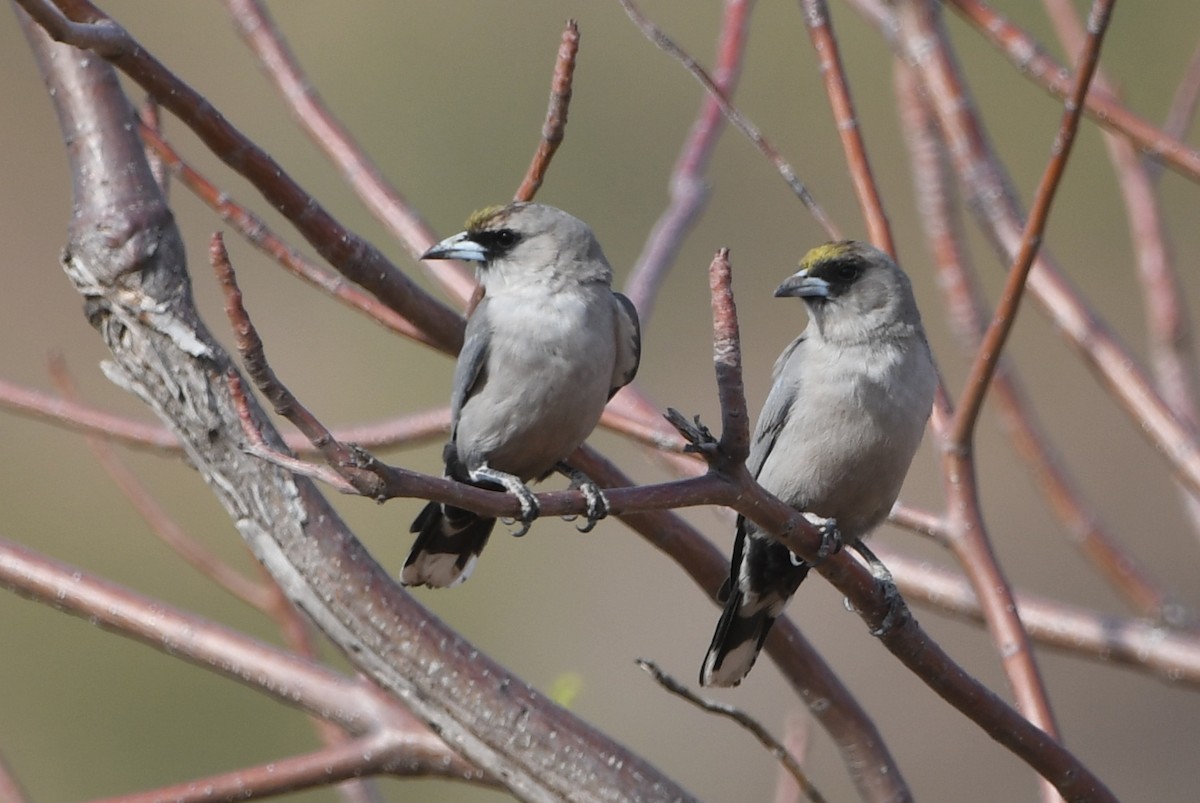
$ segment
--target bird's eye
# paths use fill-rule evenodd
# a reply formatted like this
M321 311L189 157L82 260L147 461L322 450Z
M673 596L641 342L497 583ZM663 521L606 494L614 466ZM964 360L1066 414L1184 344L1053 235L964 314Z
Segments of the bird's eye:
M516 244L518 237L516 233L510 229L501 229L495 233L495 243L502 248L507 248Z
M840 282L851 283L857 279L860 274L860 270L857 265L850 263L842 263L836 267L836 277Z

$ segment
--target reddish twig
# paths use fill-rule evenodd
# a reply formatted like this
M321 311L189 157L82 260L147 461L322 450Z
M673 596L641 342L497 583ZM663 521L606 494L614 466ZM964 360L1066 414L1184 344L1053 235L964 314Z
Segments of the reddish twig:
M419 213L388 180L326 106L288 47L282 35L263 4L257 0L225 0L239 34L259 59L268 77L273 81L305 132L322 148L366 206L408 250L411 256L417 258L439 239ZM420 264L456 301L465 306L475 287L472 272L460 263L441 261Z
M226 120L203 96L172 73L121 27L86 0L63 0L73 18L87 19L84 23L70 20L46 0L20 0L22 6L55 38L78 47L91 48L129 76L175 116L187 125L216 156L249 181L305 238L338 271L367 290L426 333L432 343L453 353L461 347L463 324L460 316L420 288L371 244L339 223L262 149Z
M227 376L228 386L232 401L237 411L243 434L247 440L243 447L246 452L297 475L323 482L341 493L355 495L359 494L358 488L331 466L313 464L296 458L277 449L267 443L257 425L256 419L240 377L236 372L230 372Z
M1089 85L1098 63L1100 49L1114 0L1096 0L1089 15L1087 44L1083 49L1063 115L1052 149L1052 157L1039 183L1032 208L1027 218L1016 259L1011 268L993 320L984 334L978 356L970 370L950 435L953 448L964 448L971 438L983 400L1024 294L1026 281L1041 243L1044 230L1075 139Z
M822 76L855 191L871 242L885 252L895 255L895 246L886 213L870 165L861 130L851 96L848 80L843 68L839 48L825 0L801 0L801 8L810 37L818 59L818 69Z
M1168 249L1165 225L1149 167L1129 141L1110 132L1105 132L1104 139L1126 210L1144 307L1151 368L1160 394L1173 413L1195 433L1200 429L1200 419L1196 407L1196 357L1184 300L1185 292ZM1074 8L1061 0L1045 0L1044 4L1061 40L1069 49L1078 50L1085 34ZM1200 538L1200 495L1186 488L1180 488L1184 508L1191 520L1194 535ZM1093 83L1116 96L1117 92L1100 69Z
M258 388L271 402L276 413L288 419L307 437L333 467L362 494L374 498L378 495L379 483L375 474L360 469L358 455L333 437L329 430L280 382L267 361L263 345L242 303L242 296L220 234L214 234L210 248L210 255L214 269L226 300L225 309L233 330L239 352L242 356L248 373Z
M1075 482L1039 422L1015 374L1002 358L994 382L994 393L1003 422L1014 447L1034 472L1034 484L1045 496L1064 527L1069 542L1076 546L1119 593L1139 612L1160 618L1180 610L1169 594L1140 567L1138 561L1100 519ZM969 354L977 353L985 308L962 241L962 231L952 205L950 177L927 102L920 94L913 70L902 67L897 72L898 107L909 150L921 220L945 298L950 325ZM905 510L893 510L892 522L921 531L949 545L944 521L928 515L916 520Z
M720 249L714 257L709 269L709 279L714 331L714 361L722 420L722 433L718 448L731 462L742 464L749 455L750 428L743 383L739 327L732 286L732 273L728 249Z
M571 97L576 55L579 47L579 30L575 20L568 20L564 28L552 78L549 107L542 128L539 146L513 199L520 201L532 201L541 186L552 158L563 140Z
M668 184L669 202L655 223L625 284L625 291L638 310L643 332L647 329L659 290L678 254L684 238L698 217L708 198L708 184L704 175L723 127L724 116L716 96L706 94L674 166ZM745 52L750 11L754 0L725 0L712 83L724 98L732 98L740 75Z
M341 277L314 264L282 239L259 217L235 200L187 163L156 131L143 127L139 132L150 149L174 175L224 221L232 226L244 239L269 256L289 272L348 306L363 313L386 328L426 345L435 346L427 335L401 315Z
M619 0L628 16L649 40L677 61L703 86L710 96L716 100L727 120L739 130L775 167L778 172L831 240L843 239L840 230L819 204L805 185L800 181L792 167L744 114L733 105L699 63L680 47L660 28L643 15L631 0Z
M1019 74L1033 81L1051 94L1061 99L1069 98L1072 84L1069 72L1047 55L1035 40L980 0L946 0L948 6L954 9L984 37L1008 57L1018 69ZM1099 125L1127 137L1144 152L1192 181L1200 181L1200 152L1128 110L1109 94L1097 91L1086 99L1085 113Z

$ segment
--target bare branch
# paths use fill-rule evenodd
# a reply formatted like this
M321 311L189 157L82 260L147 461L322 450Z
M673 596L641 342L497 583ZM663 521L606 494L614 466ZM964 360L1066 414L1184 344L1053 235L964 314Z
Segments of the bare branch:
M1088 36L1051 152L1052 156L1038 185L1032 210L1026 220L1017 255L1009 274L993 320L983 337L978 358L971 367L950 437L954 448L964 448L971 438L986 391L1011 328L1024 293L1026 280L1033 265L1057 190L1073 145L1090 83L1098 62L1100 49L1114 0L1094 0L1088 24Z
M1052 95L1064 100L1071 95L1071 82L1068 71L1054 61L1029 37L980 0L946 0L948 6L954 9L984 37L1012 61L1019 74L1036 83ZM1085 111L1096 124L1125 136L1150 157L1164 164L1192 181L1200 181L1200 152L1129 111L1107 92L1097 92L1087 97Z
M745 712L732 706L703 698L666 673L655 662L645 659L638 659L637 664L668 692L707 712L728 718L735 722L751 733L768 751L797 784L808 799L814 803L823 803L827 800L812 783L796 759L766 728Z
M524 178L514 197L517 201L531 201L541 186L552 159L563 139L568 117L576 55L579 47L579 31L575 20L568 20L564 28L553 74L549 106L542 129L541 140Z
M704 69L660 28L643 15L631 0L619 0L628 16L649 40L681 64L705 89L710 97L716 100L727 120L739 130L775 167L777 171L831 239L842 239L840 230L828 216L805 185L800 181L792 167L749 119L732 104Z
M855 191L872 243L887 253L895 255L895 246L884 206L871 170L865 145L851 96L848 80L843 68L839 48L825 0L801 0L800 5L818 61L818 69L822 76Z
M720 105L714 96L706 95L674 166L668 185L670 200L653 227L625 285L625 291L637 308L643 331L647 329L659 290L679 253L684 238L699 216L708 198L708 187L704 174L723 127L723 117ZM713 84L724 97L731 99L740 76L753 0L726 0L717 47L716 63L713 72Z

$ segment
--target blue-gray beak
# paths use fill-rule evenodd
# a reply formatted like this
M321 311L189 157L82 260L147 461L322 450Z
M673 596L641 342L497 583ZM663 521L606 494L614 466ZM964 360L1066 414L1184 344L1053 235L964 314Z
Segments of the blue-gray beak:
M483 246L471 239L469 232L464 231L445 239L431 247L420 258L424 260L443 260L452 259L482 263L487 261L487 256Z

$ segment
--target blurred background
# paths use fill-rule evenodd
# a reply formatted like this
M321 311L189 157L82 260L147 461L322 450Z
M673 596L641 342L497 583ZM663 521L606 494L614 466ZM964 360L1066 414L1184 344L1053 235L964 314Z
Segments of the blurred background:
M443 236L456 232L472 209L511 198L537 143L562 24L577 17L582 37L567 135L539 197L590 222L623 283L666 199L668 176L702 98L699 86L634 28L616 2L497 0L337 4L294 0L269 6L319 92L383 170ZM419 593L420 600L479 647L542 690L575 686L569 707L709 801L769 801L777 767L749 736L664 694L633 662L643 656L692 683L719 612L671 562L613 520L582 536L568 524L543 520L521 541L497 535L471 582L452 591ZM283 757L318 745L305 717L226 680L12 594L0 594L0 750L35 801L58 801L125 793ZM770 297L802 252L826 238L769 164L738 133L726 131L713 159L711 200L684 248L645 331L640 386L655 400L717 424L706 269L716 247L732 250L750 408L761 405L775 356L806 323L799 304ZM104 409L148 420L142 405L105 381L97 365L107 356L58 264L72 199L55 116L12 13L0 22L0 215L7 291L0 295L0 378L48 391L47 358L61 353L87 400ZM219 591L156 541L74 434L0 411L0 536L275 643L274 626ZM1011 352L1040 416L1096 509L1160 581L1193 609L1199 603L1197 540L1161 460L1030 303L1018 321ZM327 423L348 424L422 410L447 402L452 361L394 337L285 275L235 236L227 238L248 304L278 375ZM919 800L1033 800L1033 773L933 694L875 642L819 577L806 584L789 611L874 718ZM1125 800L1191 801L1199 784L1200 694L1141 673L1042 650L1038 655L1066 743ZM236 35L222 3L102 2L153 53L263 146L333 213L420 280L421 274L298 129ZM763 2L755 10L738 103L787 158L848 236L865 237L798 5ZM1134 353L1144 358L1144 323L1124 214L1096 127L1086 122L1051 219L1046 245ZM877 177L942 370L954 390L965 378L961 349L950 335L918 223L891 84L891 53L875 30L842 4L833 4L834 21ZM1015 586L1104 611L1127 613L1113 593L1077 558L987 408L978 439L982 498L995 548ZM1050 148L1061 109L951 14L949 24L992 138L1027 203ZM1134 111L1160 122L1200 31L1200 4L1176 0L1142 8L1119 6L1101 60ZM239 537L194 472L179 462L128 451L122 455L191 534L238 566L251 567ZM833 801L855 797L833 746L765 660L740 689L720 694L780 734L789 716L806 723L810 776ZM381 564L398 570L411 543L406 530L420 503L331 497ZM1200 193L1190 181L1166 171L1160 191L1191 314L1197 315ZM206 254L207 236L223 224L178 185L172 203L186 237L199 304L211 328L230 343ZM920 622L967 669L1007 696L991 641L983 631L918 608ZM646 2L641 7L704 64L712 62L721 4ZM167 137L218 184L300 243L245 183L217 163L180 124L166 118ZM940 511L942 479L928 438L901 496L910 505ZM443 782L381 782L393 800L491 801L503 796ZM651 455L608 432L591 440L642 482L666 477ZM1037 4L1006 3L1002 9L1065 61ZM949 566L941 549L889 525L877 540ZM412 469L438 473L440 444L382 455ZM685 514L726 551L733 538L724 516L702 509ZM976 261L993 300L1003 271L973 230ZM293 799L334 800L325 790Z

